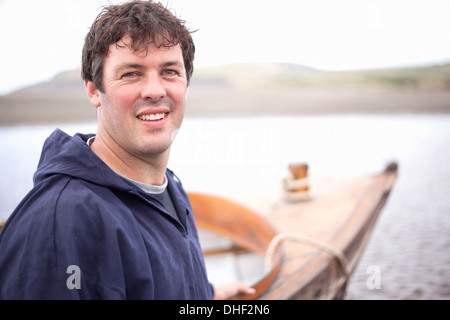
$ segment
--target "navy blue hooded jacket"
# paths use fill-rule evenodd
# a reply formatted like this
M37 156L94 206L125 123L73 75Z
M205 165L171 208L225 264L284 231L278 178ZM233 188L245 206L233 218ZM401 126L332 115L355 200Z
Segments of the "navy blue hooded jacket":
M213 294L212 286L208 281L191 206L181 184L171 171L167 169L168 190L179 216L180 222L173 218L158 199L146 193L117 175L99 158L92 152L86 142L91 135L77 134L72 137L57 129L45 142L38 168L34 176L34 186L8 219L0 235L0 298L5 299L211 299Z

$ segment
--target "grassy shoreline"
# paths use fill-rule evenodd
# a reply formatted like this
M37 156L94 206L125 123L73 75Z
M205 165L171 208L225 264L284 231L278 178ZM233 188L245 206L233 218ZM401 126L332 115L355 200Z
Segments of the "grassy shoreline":
M426 67L340 72L324 72L297 65L279 64L246 64L197 69L189 87L186 111L186 117L264 116L277 115L287 116L296 115L355 114L402 114L406 113L427 114L450 113L450 64ZM50 81L38 84L0 97L0 126L9 126L25 124L46 124L72 122L96 121L96 111L87 98L78 70L60 73Z

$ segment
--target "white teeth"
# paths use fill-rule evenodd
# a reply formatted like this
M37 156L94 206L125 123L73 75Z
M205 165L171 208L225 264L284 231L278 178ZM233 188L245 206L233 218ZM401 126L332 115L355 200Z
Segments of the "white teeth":
M147 121L152 120L160 120L164 118L165 117L165 113L158 113L156 114L149 114L141 115L140 114L139 119Z

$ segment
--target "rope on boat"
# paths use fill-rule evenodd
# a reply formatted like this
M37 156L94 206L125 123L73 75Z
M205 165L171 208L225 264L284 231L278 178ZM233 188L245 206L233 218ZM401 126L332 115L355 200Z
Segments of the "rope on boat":
M297 189L302 188L308 187L310 185L310 181L308 177L297 179L295 179L291 177L287 177L282 180L285 190L290 191Z
M308 177L296 179L292 176L288 176L282 180L283 186L283 192L284 200L291 202L305 201L310 199L310 195L308 189L310 182Z
M347 277L351 276L350 275L350 271L348 267L348 261L344 254L341 250L334 248L325 243L320 241L301 234L289 233L282 233L275 236L271 241L266 251L265 262L265 270L271 270L273 264L273 260L275 251L281 243L286 240L295 241L311 245L336 257L339 261Z

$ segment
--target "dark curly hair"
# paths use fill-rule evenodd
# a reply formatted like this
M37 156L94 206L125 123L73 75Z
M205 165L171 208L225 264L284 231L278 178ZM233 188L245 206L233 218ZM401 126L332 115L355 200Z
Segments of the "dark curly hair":
M131 47L134 51L147 50L149 43L153 43L157 47L170 47L180 44L182 51L188 84L193 72L193 64L195 49L191 33L185 25L185 21L178 18L165 7L161 4L150 1L136 0L122 4L106 6L95 20L86 36L82 54L82 68L81 75L84 80L93 81L98 90L104 93L104 89L102 81L104 60L108 53L111 44L116 44L126 35L130 36L132 40Z

